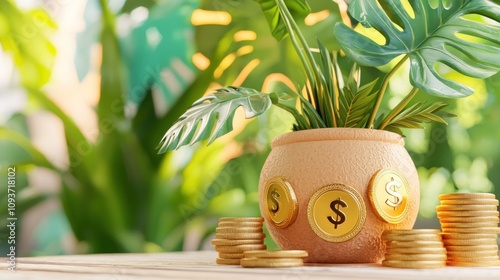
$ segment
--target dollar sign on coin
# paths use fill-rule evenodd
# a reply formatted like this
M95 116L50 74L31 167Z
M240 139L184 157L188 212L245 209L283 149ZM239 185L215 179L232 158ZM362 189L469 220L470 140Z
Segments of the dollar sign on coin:
M279 203L278 199L280 196L279 192L275 189L274 189L271 194L271 199L274 204L271 205L270 210L275 216L278 211L279 211Z
M395 181L393 177L391 177L391 181L386 184L386 191L389 195L393 196L395 200L394 202L389 199L388 198L385 202L388 206L393 207L395 211L400 204L401 206L402 200L402 195L397 192L395 188L399 188L402 186L396 181Z
M344 213L340 210L340 206L345 207L347 207L347 204L343 201L342 201L340 197L338 199L331 202L330 207L337 215L337 216L334 220L331 215L327 217L330 222L335 225L335 229L337 229L338 225L344 223L346 218ZM337 206L338 204L338 208Z

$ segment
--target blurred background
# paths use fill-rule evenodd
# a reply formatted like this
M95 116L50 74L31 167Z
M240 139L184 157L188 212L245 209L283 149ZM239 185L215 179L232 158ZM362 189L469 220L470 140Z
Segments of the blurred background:
M18 255L24 256L85 253L126 252L150 252L212 249L209 242L220 216L259 216L257 190L260 170L269 152L270 141L276 136L292 129L292 118L285 113L273 111L252 121L239 116L234 131L209 146L203 143L158 156L156 148L165 130L197 99L221 85L239 85L270 92L280 82L293 86L305 80L290 41L275 42L257 2L250 0L0 0L0 202L0 254L7 252L7 167L16 167L16 200ZM447 119L449 125L428 125L425 130L405 131L407 147L418 169L421 185L421 205L417 227L438 227L435 212L439 194L456 191L493 192L500 197L500 74L485 80L466 80L477 92L468 98L446 101L457 118ZM332 32L336 21L348 21L343 0L332 1L308 1L313 12L298 24L313 46L318 37L329 50L339 49ZM385 109L394 106L410 89L404 72L389 85L392 95L384 101ZM364 73L372 77L384 75L385 68ZM420 99L438 100L421 94ZM276 248L268 237L268 248ZM452 78L456 74L442 72Z

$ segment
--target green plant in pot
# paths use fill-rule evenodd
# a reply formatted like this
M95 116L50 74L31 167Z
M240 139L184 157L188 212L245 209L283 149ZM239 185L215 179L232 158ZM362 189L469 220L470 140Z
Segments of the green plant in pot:
M466 76L485 78L500 70L500 4L492 0L473 0L451 1L352 0L348 6L351 17L367 28L373 28L385 38L385 44L379 44L342 23L335 24L334 34L342 50L354 64L348 69L339 62L339 52L330 52L318 41L318 50L313 51L302 35L292 14L305 15L310 11L305 0L257 0L268 19L274 36L279 40L286 36L290 38L302 63L307 80L302 89L295 92L277 92L263 93L253 89L237 87L225 87L198 100L166 133L159 146L161 153L208 138L208 144L232 130L233 117L237 108L242 107L247 118L258 116L274 105L292 114L295 119L292 132L280 136L273 140L272 150L261 172L259 188L260 208L272 237L282 249L303 249L309 252L308 262L348 263L353 262L377 262L381 260L384 246L380 237L385 229L411 229L417 217L419 201L419 184L415 167L404 147L402 128L422 128L424 122L443 122L445 102L411 102L419 92L442 97L455 98L468 96L474 91L459 82L446 79L437 70L444 65ZM410 65L410 81L413 88L394 108L384 113L378 112L390 80L407 60ZM382 79L361 83L361 69L388 65L395 65Z

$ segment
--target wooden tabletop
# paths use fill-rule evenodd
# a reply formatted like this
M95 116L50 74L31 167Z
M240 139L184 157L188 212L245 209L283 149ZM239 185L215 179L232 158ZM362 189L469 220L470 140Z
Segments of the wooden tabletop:
M459 267L449 267L438 269L399 269L382 267L375 264L323 265L310 265L302 267L274 269L248 268L215 264L216 253L208 251L188 252L149 254L123 254L52 256L21 258L17 259L17 272L9 272L5 257L1 258L0 269L0 279L11 280L21 279L54 280L64 279L75 280L119 280L142 279L229 279L234 280L259 279L288 279L292 280L326 279L330 280L337 279L417 279L421 280L438 279L500 279L500 267L485 267L481 268Z

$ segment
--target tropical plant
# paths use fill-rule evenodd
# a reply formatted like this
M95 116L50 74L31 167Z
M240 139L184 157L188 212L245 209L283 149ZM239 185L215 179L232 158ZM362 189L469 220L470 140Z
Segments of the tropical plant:
M308 14L309 8L305 0L284 1L280 0L255 0L261 5L275 38L280 40L288 35L302 64L307 80L296 92L278 92L264 93L248 88L228 87L218 90L194 103L165 134L158 147L160 153L209 138L209 143L232 130L234 111L239 107L243 107L246 117L253 117L264 113L270 106L274 105L291 113L295 119L294 130L333 127L354 127L389 130L402 134L402 128L423 128L422 123L431 122L446 123L442 117L448 115L441 110L447 105L441 102L430 103L420 102L410 104L419 91L433 95L451 98L463 97L472 94L472 90L459 82L444 79L438 69L448 67L468 77L487 78L500 70L500 42L497 37L500 20L500 4L491 0L434 1L428 0L411 1L389 0L378 1L370 0L352 0L349 5L350 16L367 28L372 28L382 35L385 44L379 44L342 23L337 23L334 29L336 37L344 53L355 63L348 74L341 70L339 52L330 53L319 41L317 50L313 51L299 29L296 20ZM410 79L413 89L388 114L377 114L391 77L410 59ZM375 67L395 63L389 72L379 81L373 80L362 83L361 70L357 65Z

